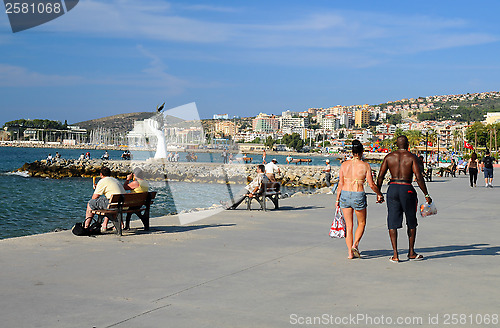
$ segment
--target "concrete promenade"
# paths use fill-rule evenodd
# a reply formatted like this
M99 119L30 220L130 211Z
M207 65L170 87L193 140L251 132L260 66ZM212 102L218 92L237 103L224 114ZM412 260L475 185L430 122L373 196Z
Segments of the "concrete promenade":
M112 234L94 237L76 237L67 231L0 241L0 315L1 327L308 327L422 326L499 327L500 271L500 170L496 168L496 188L484 188L484 180L480 174L477 188L470 189L467 177L439 178L427 185L438 209L438 215L419 220L416 250L426 257L423 261L406 261L396 264L388 261L392 252L386 227L386 205L375 204L375 195L370 192L367 229L361 244L362 259L348 260L345 242L328 236L333 214L333 195L300 196L281 200L282 209L278 211L224 211L204 220L181 227L176 216L152 219L152 232L144 233L136 229L120 238ZM400 259L406 259L407 241L405 230L399 230ZM423 194L418 190L419 200L423 201Z

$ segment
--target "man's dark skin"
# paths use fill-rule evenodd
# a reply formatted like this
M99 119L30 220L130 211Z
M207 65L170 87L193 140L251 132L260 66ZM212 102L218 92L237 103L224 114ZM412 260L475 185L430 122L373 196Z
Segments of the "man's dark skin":
M414 173L417 183L424 195L428 195L428 192L420 167L419 159L413 154L408 151L409 144L406 136L401 136L397 138L398 150L395 151L387 155L384 159L380 169L377 181L377 185L380 190L387 170L389 170L391 174L391 179L404 180L410 183L412 182ZM416 237L416 229L407 228L407 232L409 240L409 246L408 259L414 259L417 255L414 250L414 246ZM398 236L397 229L389 229L389 233L394 253L392 260L399 261L397 246L397 238ZM433 200L429 197L425 197L428 204L430 204Z

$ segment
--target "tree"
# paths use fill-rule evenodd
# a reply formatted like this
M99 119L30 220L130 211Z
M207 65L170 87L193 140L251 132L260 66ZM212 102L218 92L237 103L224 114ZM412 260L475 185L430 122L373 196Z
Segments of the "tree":
M401 114L396 114L392 115L387 115L387 119L388 123L394 125L402 123L402 118Z
M488 132L486 126L480 122L475 122L472 126L467 129L466 133L466 137L469 142L473 145L475 145L476 139L476 134L477 136L477 146L483 147L486 146L487 136L488 138Z
M264 144L268 149L272 149L274 145L276 142L277 141L270 136L268 136Z

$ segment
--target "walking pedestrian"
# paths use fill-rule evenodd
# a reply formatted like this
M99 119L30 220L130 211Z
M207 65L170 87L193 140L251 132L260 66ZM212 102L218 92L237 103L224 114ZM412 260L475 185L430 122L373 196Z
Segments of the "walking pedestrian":
M469 172L470 182L470 186L471 188L476 187L477 178L478 174L478 163L477 156L476 152L473 152L470 159L468 163Z
M407 227L407 232L409 241L408 260L422 260L423 256L415 252L414 247L418 222L416 216L418 201L416 192L412 184L413 175L415 175L419 186L424 195L428 204L433 202L428 192L420 167L418 158L408 151L409 143L406 136L402 135L397 138L397 150L387 155L384 159L381 165L377 181L377 185L380 190L387 170L391 172L391 178L387 192L387 204L388 212L387 221L390 238L393 250L393 255L389 260L395 263L400 262L398 254L397 245L398 229L402 228L403 216L403 212L405 214Z
M359 140L354 140L352 149L353 159L342 163L339 173L339 181L337 191L336 206L339 206L342 210L346 226L346 235L345 239L348 250L348 259L360 258L359 244L365 230L367 213L367 206L366 195L364 189L364 183L367 182L371 188L377 195L377 202L380 203L385 200L380 190L374 182L372 177L370 165L362 160L363 150L363 146ZM353 214L356 214L358 225L353 238Z

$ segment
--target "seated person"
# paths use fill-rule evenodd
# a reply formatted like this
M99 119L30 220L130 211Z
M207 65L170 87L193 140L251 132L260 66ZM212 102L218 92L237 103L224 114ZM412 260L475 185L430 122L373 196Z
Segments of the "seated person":
M100 176L101 178L95 187L95 190L91 200L87 203L86 217L84 225L85 228L88 228L94 215L90 212L93 210L105 209L109 206L109 201L114 194L121 194L125 193L125 190L118 180L112 177L111 176L111 170L107 167L102 167L100 171ZM102 231L107 229L107 224L110 218L105 217L103 221L101 229Z
M245 197L250 197L250 198L254 197L259 190L263 182L268 184L269 180L265 174L265 167L263 164L259 164L257 168L257 174L256 178L252 180L252 182L245 187L246 192L241 196L230 206L226 209L235 209L247 198Z
M137 167L132 171L134 172L128 175L125 182L123 186L125 190L129 190L133 193L140 193L149 191L149 186L148 182L144 179L144 175L143 170ZM127 215L124 230L130 230L130 219L133 213L127 213Z
M127 177L125 182L123 186L125 190L129 190L134 193L148 192L149 188L149 184L148 183L144 178L144 174L142 170L142 169L138 167L133 170L133 173L129 174Z

